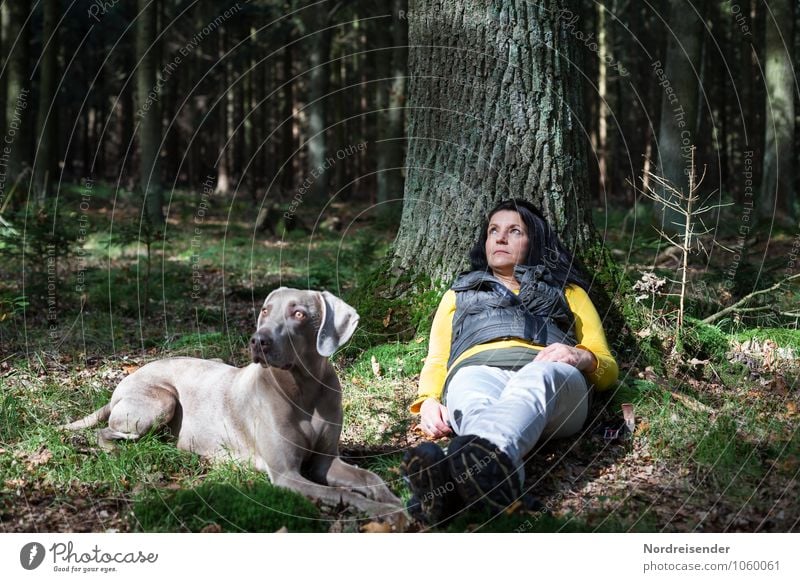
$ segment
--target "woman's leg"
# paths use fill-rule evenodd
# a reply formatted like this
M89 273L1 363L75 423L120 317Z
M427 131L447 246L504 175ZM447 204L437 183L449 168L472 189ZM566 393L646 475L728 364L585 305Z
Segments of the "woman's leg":
M584 424L588 414L588 385L582 373L576 368L565 363L545 362L532 362L515 373L488 366L468 366L458 371L450 381L446 397L446 404L454 432L459 435L476 435L487 439L499 447L517 464L521 464L522 459L535 445L541 436L561 438L577 433Z
M445 401L448 412L451 427L456 435L473 434L484 436L476 431L484 429L480 419L484 412L494 406L503 394L507 384L514 373L496 367L485 366L466 366L457 371L448 384Z
M480 434L495 444L508 455L520 467L523 457L532 449L542 436L562 438L577 433L583 425L588 415L589 392L588 385L582 373L570 364L551 362L532 362L514 374L498 399L481 413L475 425Z

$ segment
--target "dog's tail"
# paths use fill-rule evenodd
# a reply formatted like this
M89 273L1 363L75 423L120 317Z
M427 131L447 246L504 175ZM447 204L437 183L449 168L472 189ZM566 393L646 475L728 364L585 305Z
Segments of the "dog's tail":
M108 403L94 412L81 419L68 424L62 425L59 428L67 430L78 430L95 426L100 422L105 421L109 418L111 409L110 403Z

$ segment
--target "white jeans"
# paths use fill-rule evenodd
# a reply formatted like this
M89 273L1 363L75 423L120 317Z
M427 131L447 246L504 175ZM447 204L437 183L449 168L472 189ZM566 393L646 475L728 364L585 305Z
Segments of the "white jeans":
M517 466L521 477L524 477L522 459L542 437L567 437L579 432L588 417L589 397L588 383L580 371L570 364L549 362L531 362L516 372L484 365L462 367L452 377L447 388L446 399L450 423L457 435L475 435L485 438L506 453Z

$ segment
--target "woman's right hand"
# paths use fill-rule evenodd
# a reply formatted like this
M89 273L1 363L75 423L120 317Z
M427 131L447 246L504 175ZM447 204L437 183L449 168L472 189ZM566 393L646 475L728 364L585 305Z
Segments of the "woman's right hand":
M420 428L428 435L434 438L442 437L452 433L452 431L448 423L449 416L447 408L434 398L427 398L421 405L420 411L421 417Z

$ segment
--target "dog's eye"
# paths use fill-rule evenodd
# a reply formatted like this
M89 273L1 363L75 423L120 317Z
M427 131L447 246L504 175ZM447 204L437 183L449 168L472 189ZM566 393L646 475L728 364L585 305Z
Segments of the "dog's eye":
M271 310L271 306L266 306L261 309L261 314L266 316L267 314L268 316Z
M293 311L292 315L295 319L302 320L306 318L306 314L302 311L300 310L296 310L294 311Z

